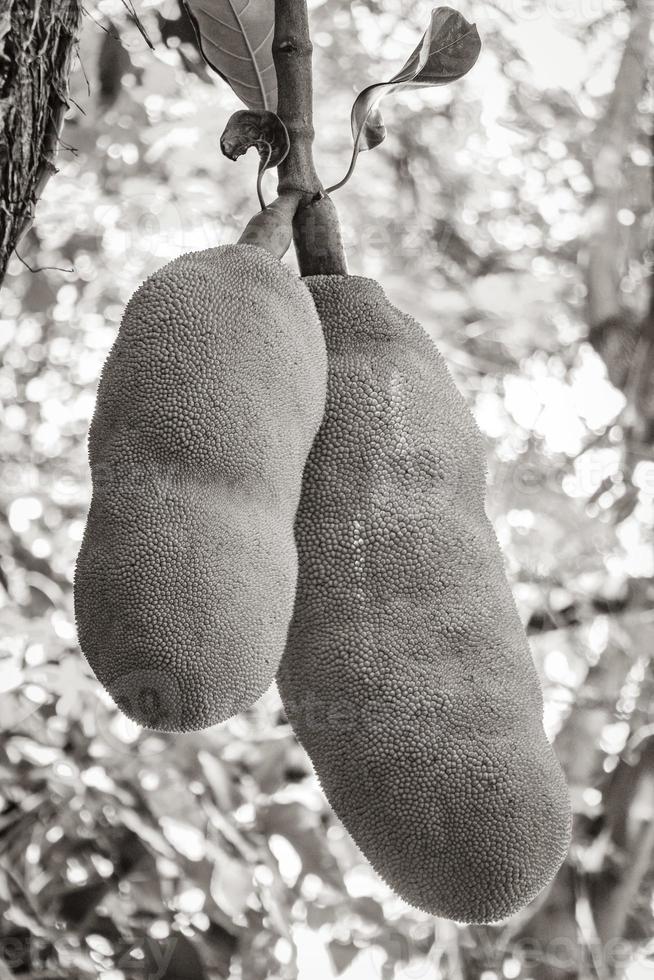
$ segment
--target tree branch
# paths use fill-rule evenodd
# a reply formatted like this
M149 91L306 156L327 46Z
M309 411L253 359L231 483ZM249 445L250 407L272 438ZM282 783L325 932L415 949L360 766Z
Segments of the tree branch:
M331 199L323 195L322 186L314 165L312 150L314 136L313 117L312 45L310 35L306 0L275 0L275 31L273 43L273 54L278 80L278 114L288 129L290 140L290 152L279 168L278 194L297 191L303 196L294 221L294 242L302 275L327 274L347 274L347 268L337 213Z
M278 194L295 189L303 194L305 204L323 189L313 164L312 147L314 137L313 120L312 45L310 38L306 0L275 0L275 31L273 43L273 54L278 80L278 114L287 127L291 142L289 153L279 168Z

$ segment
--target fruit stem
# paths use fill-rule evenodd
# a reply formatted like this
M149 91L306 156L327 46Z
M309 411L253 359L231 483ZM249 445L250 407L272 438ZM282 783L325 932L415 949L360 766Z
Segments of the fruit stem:
M268 251L280 259L285 255L293 239L293 219L302 195L297 191L287 191L253 217L248 223L238 241L239 244L255 245Z
M302 275L348 275L346 256L341 235L341 229L337 211L331 197L323 195L299 207L294 219L293 226L294 242Z

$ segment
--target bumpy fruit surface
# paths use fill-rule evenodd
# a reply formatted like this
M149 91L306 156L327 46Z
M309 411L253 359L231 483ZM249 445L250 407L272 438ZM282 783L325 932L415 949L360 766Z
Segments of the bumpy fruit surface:
M324 411L327 373L325 345L313 302L307 287L267 251L247 244L187 254L155 272L132 297L102 375L89 441L93 496L75 578L75 607L81 647L100 681L127 715L144 726L173 732L200 729L222 721L255 701L272 681L283 649L295 593L298 561L292 532L304 464Z
M356 277L319 276L306 279L325 330L330 368L326 415L308 459L296 525L300 569L296 605L278 681L288 717L309 753L329 802L376 870L407 902L431 913L461 921L490 922L510 915L530 901L553 877L570 843L570 806L562 772L542 730L542 693L505 573L496 538L485 512L485 460L481 436L440 355L417 323L391 306L377 283Z

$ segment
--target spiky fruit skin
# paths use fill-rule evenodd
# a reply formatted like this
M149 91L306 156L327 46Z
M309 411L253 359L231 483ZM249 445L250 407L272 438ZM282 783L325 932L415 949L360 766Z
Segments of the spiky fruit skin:
M319 276L307 279L326 335L329 375L326 415L308 459L296 524L299 564L298 594L278 683L288 717L311 758L328 800L374 868L405 901L430 913L464 922L491 922L507 917L527 904L552 878L568 850L571 816L566 784L542 727L542 695L528 646L505 575L497 541L485 512L485 457L480 434L440 355L417 323L393 307L376 282L356 277Z
M273 680L284 645L295 593L298 560L292 532L304 464L324 411L327 371L325 345L314 305L306 286L273 256L255 246L235 245L187 254L160 269L139 288L128 305L120 329L103 371L88 443L94 492L75 576L75 607L80 645L98 678L125 713L142 726L169 731L197 730L216 724L254 703Z

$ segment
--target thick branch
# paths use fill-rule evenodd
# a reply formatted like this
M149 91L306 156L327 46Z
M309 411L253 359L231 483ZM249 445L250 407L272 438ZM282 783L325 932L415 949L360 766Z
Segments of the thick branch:
M331 200L322 196L322 186L313 162L312 147L314 137L313 116L312 47L310 35L306 0L275 0L275 32L273 44L273 54L278 80L278 113L288 129L291 143L289 154L280 166L278 191L280 195L290 191L301 192L302 200L294 221L294 239L300 270L303 275L323 274L347 274L347 268L337 213Z
M293 190L300 191L304 197L304 203L308 203L322 188L313 163L312 146L314 136L313 119L312 45L309 30L307 6L305 0L275 0L275 32L273 44L273 53L278 81L278 114L288 129L291 142L289 154L279 168L278 194Z
M60 130L67 105L68 78L81 16L81 3L77 0L47 0L34 4L19 0L10 0L7 16L7 29L0 40L0 284L5 273L10 256L32 221L37 200L48 178L55 170L54 162Z

